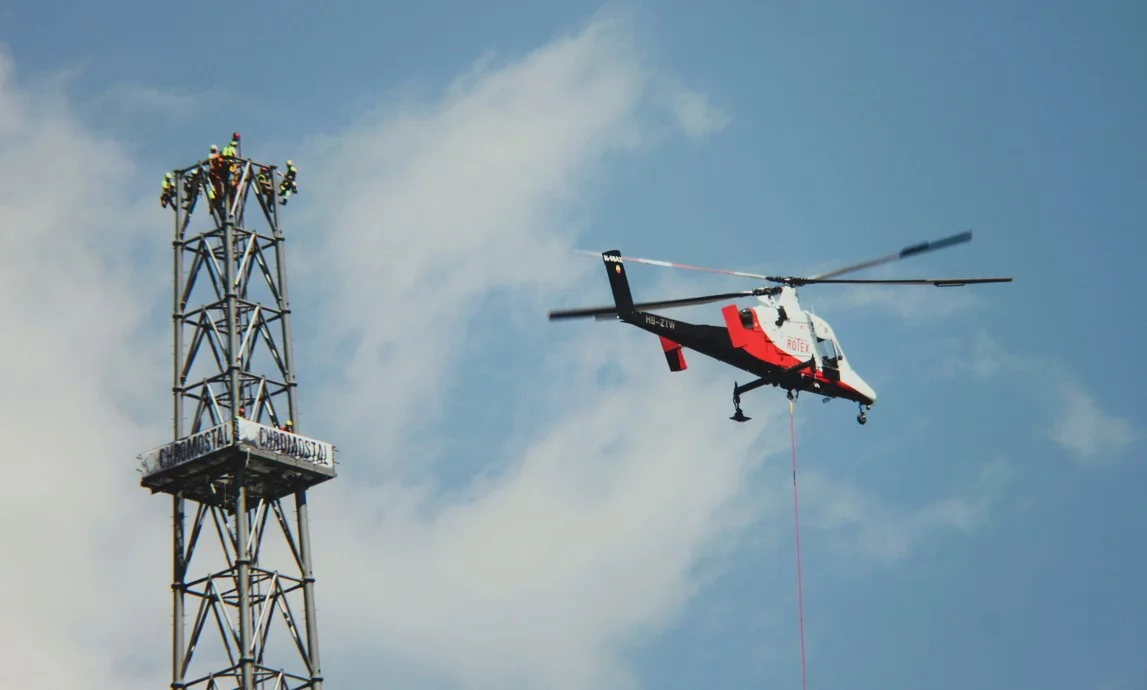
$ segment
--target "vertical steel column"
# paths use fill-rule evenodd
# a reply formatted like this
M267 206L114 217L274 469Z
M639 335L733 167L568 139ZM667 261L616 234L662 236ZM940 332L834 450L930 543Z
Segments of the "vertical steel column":
M284 361L287 370L284 377L287 390L289 417L292 421L297 433L300 425L297 392L291 323L291 309L288 290L284 244L285 240L280 226L278 213L279 203L274 203L271 207L272 233L274 240L276 267L276 275L280 299L281 319L280 323L283 341ZM272 188L275 192L273 173L272 175Z
M322 690L322 676L319 649L314 591L315 579L313 575L309 529L309 520L306 491L299 491L295 494L301 567L302 572L306 634L312 687L316 690Z
M173 356L173 442L182 438L183 414L182 362L183 358L183 307L182 303L183 281L183 246L182 229L184 173L175 176L175 221L173 243ZM172 642L172 690L181 690L184 686L183 666L184 644L184 599L186 570L184 560L184 498L176 493L173 497L173 570L172 595L173 599Z
M323 690L316 615L316 609L309 529L309 514L305 489L295 493L299 547L303 584L305 626L312 686L316 690ZM301 432L300 427L291 322L291 309L288 290L284 241L284 237L279 223L278 210L279 205L275 202L272 206L272 217L278 285L281 302L281 327L285 364L287 369L285 379L290 417L293 421L296 432Z
M237 537L236 554L236 568L240 630L240 667L243 690L254 690L252 646L251 641L252 616L250 594L250 555L245 472L241 466L236 470L236 503L234 513ZM241 393L239 385L239 353L236 281L236 263L234 237L234 221L225 183L220 191L220 201L224 204L223 225L225 299L226 303L228 375L228 402L230 409L228 422L237 432L239 403Z
M240 619L240 652L239 656L241 685L241 690L254 690L254 659L252 655L251 634L250 560L248 508L245 472L242 467L236 471L237 485L235 504L236 536L238 544L236 551L237 589Z

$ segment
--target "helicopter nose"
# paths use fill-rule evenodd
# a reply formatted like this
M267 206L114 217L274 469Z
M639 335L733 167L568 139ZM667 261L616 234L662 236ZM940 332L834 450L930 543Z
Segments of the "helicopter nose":
M850 386L868 401L865 404L870 406L875 404L877 397L876 393L872 387L859 376L853 373L849 382Z

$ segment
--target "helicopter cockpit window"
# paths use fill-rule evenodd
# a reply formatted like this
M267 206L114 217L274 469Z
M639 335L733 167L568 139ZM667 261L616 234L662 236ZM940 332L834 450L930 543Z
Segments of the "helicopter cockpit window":
M817 338L817 345L819 353L822 359L832 360L836 360L838 356L838 352L834 346L833 340L829 339L821 339Z
M845 359L844 354L840 347L838 342L834 340L829 340L828 343L832 349L834 353L834 357L842 361Z

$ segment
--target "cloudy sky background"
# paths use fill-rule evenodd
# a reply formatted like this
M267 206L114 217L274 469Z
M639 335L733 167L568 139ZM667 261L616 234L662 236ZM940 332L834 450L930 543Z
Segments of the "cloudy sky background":
M850 405L806 400L797 408L809 687L956 689L1138 690L1147 686L1147 598L1141 586L1147 530L1141 411L1142 272L1147 100L1142 89L1147 11L1140 3L914 3L700 6L423 2L374 7L290 2L239 9L212 1L166 10L118 1L101 6L6 3L0 13L0 321L8 326L0 366L3 485L0 653L13 687L146 688L169 682L169 502L139 489L134 455L163 441L169 422L170 215L157 205L161 172L190 163L238 129L247 155L299 165L301 192L284 213L303 411L299 429L340 446L341 477L311 494L323 666L329 687L590 689L796 686L800 682L786 400L774 390L745 395L749 425L729 423L734 372L687 353L688 372L669 374L655 337L611 323L545 323L547 308L608 303L601 263L568 251L583 248L753 271L809 273L972 228L974 243L873 272L884 276L1014 275L1016 283L957 290L806 288L801 296L834 325L853 364L881 395L863 428ZM752 282L633 267L637 298L752 287ZM718 306L680 311L680 317L719 323Z

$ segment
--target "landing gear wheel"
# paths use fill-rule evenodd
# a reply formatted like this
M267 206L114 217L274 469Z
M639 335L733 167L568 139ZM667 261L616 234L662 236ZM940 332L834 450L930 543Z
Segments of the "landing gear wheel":
M866 424L867 420L867 416L864 412L860 412L857 417L858 423L862 425Z

